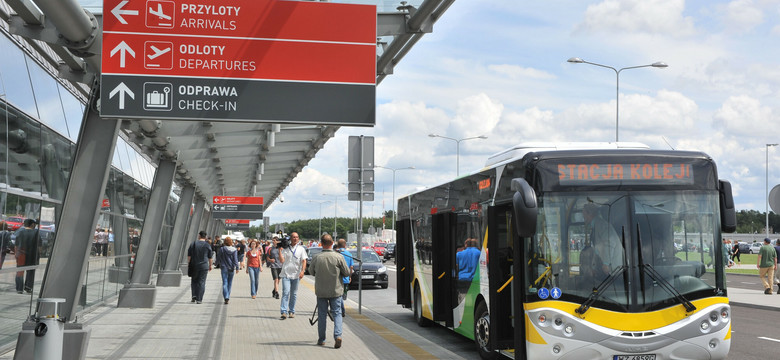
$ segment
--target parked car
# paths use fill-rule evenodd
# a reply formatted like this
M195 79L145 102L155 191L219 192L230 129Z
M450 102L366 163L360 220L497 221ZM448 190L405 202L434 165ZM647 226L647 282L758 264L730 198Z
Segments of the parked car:
M16 216L6 217L5 221L8 227L9 232L10 231L15 231L21 227L22 227L25 218Z
M388 243L384 255L384 259L385 261L392 258L395 258L395 243Z
M380 258L383 257L386 250L387 243L383 242L375 242L373 246L374 251L375 251Z
M759 252L762 245L762 243L757 242L750 244L750 249L749 253L752 254L756 254Z
M305 274L309 274L308 268L312 261L313 257L321 253L323 249L320 247L312 247L310 248L306 248L307 252L307 263L306 268L304 271Z
M372 250L362 250L362 273L359 273L359 264L356 260L353 266L354 273L353 271L350 288L357 288L359 283L362 282L363 286L379 286L384 289L388 288L388 280L387 269L383 264L376 252ZM355 259L357 259L357 249L349 249L350 255Z

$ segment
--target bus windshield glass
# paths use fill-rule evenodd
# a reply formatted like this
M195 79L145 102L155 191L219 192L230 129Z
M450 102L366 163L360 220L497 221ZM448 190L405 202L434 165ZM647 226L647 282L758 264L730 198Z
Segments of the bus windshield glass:
M710 296L719 288L717 281L722 282L723 267L726 263L720 243L717 193L709 191L680 191L573 192L544 192L539 199L540 203L537 234L527 245L525 262L528 266L526 273L528 300L535 301L554 298L582 304L590 298L594 306L616 311L639 312L668 307L689 300ZM594 290L600 286L604 288L594 297ZM677 290L678 296L666 284ZM613 273L613 279L605 281Z

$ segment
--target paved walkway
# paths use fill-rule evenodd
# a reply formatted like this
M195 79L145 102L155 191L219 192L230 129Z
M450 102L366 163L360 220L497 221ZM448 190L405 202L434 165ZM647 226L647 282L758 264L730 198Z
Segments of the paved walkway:
M333 321L328 322L328 335L325 346L317 346L317 324L311 326L309 322L316 304L312 279L306 276L299 287L295 318L280 320L280 301L271 297L272 279L266 267L260 276L260 289L257 299L251 299L249 292L249 276L242 271L235 276L230 302L225 306L221 293L221 281L219 269L212 271L207 278L206 293L202 304L191 303L190 278L184 276L181 287L157 287L156 307L152 309L128 308L117 308L115 303L99 307L79 320L92 328L87 351L87 359L320 359L464 359L439 344L435 344L400 326L364 307L360 315L357 311L357 303L347 300L347 316L344 323L342 348L334 350L332 337ZM13 359L12 352L2 355L0 359Z
M216 268L207 278L206 293L203 304L190 303L189 279L185 276L181 287L158 287L155 309L117 308L115 303L101 306L79 319L92 329L87 352L87 359L305 359L464 359L446 348L449 344L436 344L366 308L358 315L356 302L347 300L347 316L344 322L343 345L341 349L333 349L332 324L329 320L327 346L316 346L317 328L309 323L316 302L312 280L308 277L301 282L295 319L280 320L279 300L271 298L272 281L268 270L262 272L260 278L260 294L254 301L249 295L248 275L243 272L236 274L230 304L226 306L222 300L220 274ZM728 290L733 305L780 310L780 294L766 295L759 289L732 287ZM0 359L13 359L12 352L0 356Z

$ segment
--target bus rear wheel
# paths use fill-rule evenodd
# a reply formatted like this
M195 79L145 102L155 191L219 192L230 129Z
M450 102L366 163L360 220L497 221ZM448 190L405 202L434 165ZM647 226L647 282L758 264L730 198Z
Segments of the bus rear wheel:
M491 360L499 358L496 351L490 351L489 347L490 331L490 319L488 310L485 302L480 302L475 311L474 318L474 338L479 354L482 359Z
M421 292L418 285L415 285L414 295L413 314L418 326L422 327L426 327L430 325L429 320L425 318L422 314Z

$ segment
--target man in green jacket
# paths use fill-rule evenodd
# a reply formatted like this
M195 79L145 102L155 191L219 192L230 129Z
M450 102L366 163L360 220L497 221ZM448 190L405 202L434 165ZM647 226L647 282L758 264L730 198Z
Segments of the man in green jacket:
M343 285L342 281L343 277L350 275L350 270L343 256L339 253L332 250L333 240L330 235L324 234L320 241L323 251L313 258L309 270L310 274L315 277L315 293L317 297L318 325L318 345L324 345L326 337L327 313L329 306L334 322L334 335L335 343L334 348L340 348L342 343L342 319L341 306L343 290Z
M774 276L774 271L776 271L777 265L777 256L774 248L770 245L771 241L769 238L764 238L764 245L760 248L758 256L757 268L759 269L759 276L765 288L765 294L772 294L772 284Z

